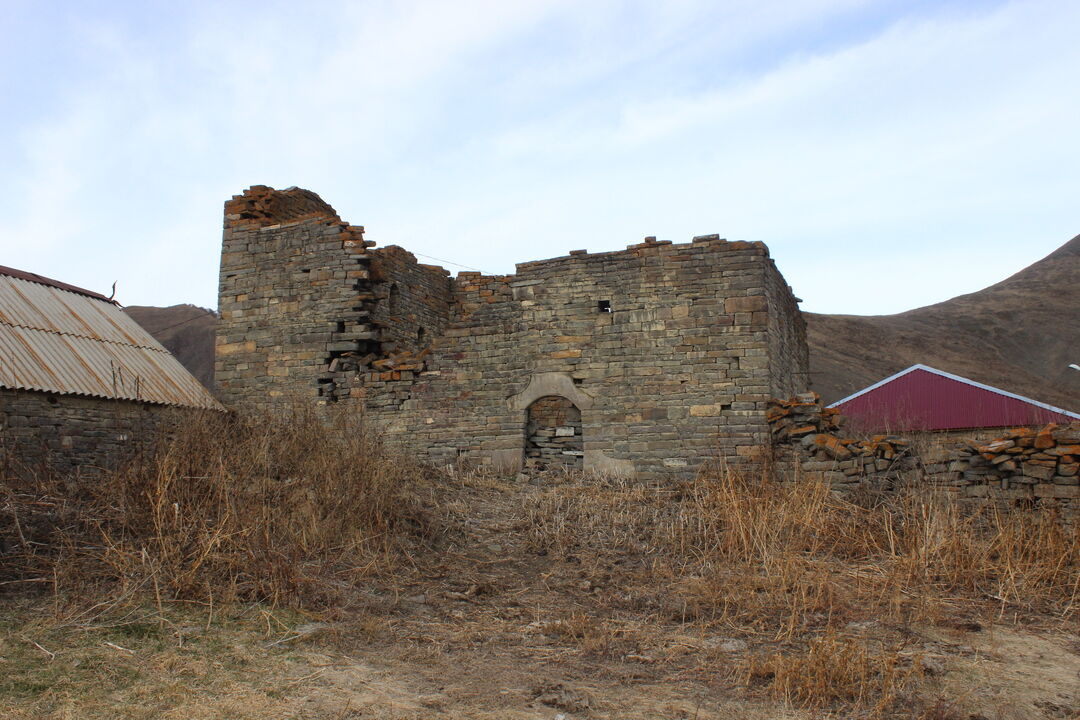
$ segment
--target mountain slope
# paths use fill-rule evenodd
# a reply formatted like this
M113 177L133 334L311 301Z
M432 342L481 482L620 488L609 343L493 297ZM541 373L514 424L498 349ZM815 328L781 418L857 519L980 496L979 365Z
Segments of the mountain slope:
M1080 372L1068 369L1069 363L1080 363L1080 235L1051 254L1003 281L982 290L929 306L889 316L829 315L806 313L813 385L830 403L918 362L1071 410L1080 410Z
M123 310L152 335L168 350L208 389L213 389L214 375L214 337L217 319L215 314L210 311L193 305L185 304L162 308L146 306L128 306Z

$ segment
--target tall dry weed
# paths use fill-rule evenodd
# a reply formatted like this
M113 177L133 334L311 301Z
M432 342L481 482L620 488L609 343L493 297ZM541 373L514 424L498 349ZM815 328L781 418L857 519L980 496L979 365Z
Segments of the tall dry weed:
M649 555L692 584L719 613L734 612L730 619L755 625L778 614L791 616L784 625L791 633L808 612L826 612L842 619L852 607L873 608L874 616L908 620L930 617L945 605L961 602L997 607L999 611L1046 612L1073 618L1080 607L1080 527L1065 525L1053 509L964 508L948 495L931 490L906 489L854 501L834 494L828 485L814 480L782 485L765 477L746 477L730 471L701 476L682 486L656 486L624 481L592 481L549 487L526 507L524 526L534 547L590 547L602 555Z
M23 543L22 571L47 576L57 592L90 594L123 592L135 588L150 590L159 598L223 602L236 598L321 607L341 600L349 586L391 559L387 551L394 528L414 511L407 488L414 475L411 463L390 453L356 416L342 414L327 421L309 410L298 409L276 416L229 416L213 413L185 417L151 448L118 470L84 482L58 477L38 477L31 487L16 488L25 498L48 510L41 544ZM9 480L9 502L17 490ZM33 503L22 502L24 513Z
M669 606L691 608L671 614L674 620L696 619L724 632L753 636L777 649L734 664L733 675L793 705L818 709L843 709L871 717L895 712L920 676L919 662L899 644L887 646L876 637L921 622L935 622L956 614L998 617L1042 613L1065 620L1077 617L1080 597L1080 528L1067 526L1053 509L966 508L941 492L906 489L884 494L843 499L821 482L778 483L764 477L722 472L704 475L678 488L614 481L558 485L542 490L526 508L524 526L533 547L593 556L596 565L616 563L640 568L637 590L646 595L662 587Z
M820 637L812 638L801 652L781 652L750 658L743 670L743 680L748 686L765 682L771 695L790 704L807 708L823 709L842 705L848 708L866 711L870 717L878 716L892 705L922 674L920 661L887 647L873 647L867 643L828 632Z

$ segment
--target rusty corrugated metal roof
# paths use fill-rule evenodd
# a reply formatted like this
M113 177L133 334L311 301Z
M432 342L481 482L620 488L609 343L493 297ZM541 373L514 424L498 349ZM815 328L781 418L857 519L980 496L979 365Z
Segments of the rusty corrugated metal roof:
M129 400L180 406L222 409L207 390L158 342L114 303L100 295L41 277L0 266L0 387Z
M101 294L59 281L34 273L0 265L0 275L4 275L22 279L41 284L54 287L101 300L116 304L111 298L107 298Z

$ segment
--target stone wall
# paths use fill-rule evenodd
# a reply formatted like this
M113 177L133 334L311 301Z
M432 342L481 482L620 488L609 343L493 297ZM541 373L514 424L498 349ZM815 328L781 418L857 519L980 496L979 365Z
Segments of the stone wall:
M806 335L806 325L798 306L798 299L771 260L765 270L765 301L770 310L768 314L769 368L771 398L788 397L808 389L811 385L809 374L809 352Z
M314 194L295 189L280 192L258 185L226 203L219 300L220 318L217 329L215 374L219 392L227 405L263 408L301 396L335 394L326 373L331 361L348 353L377 351L378 333L369 319L376 300L370 281L370 257L361 227L348 226Z
M52 394L43 392L0 389L0 467L15 471L47 469L63 472L93 473L121 462L144 443L152 439L163 420L174 416L177 410L171 407L127 401Z
M1080 424L1062 427L1052 424L1036 428L985 428L960 431L924 432L905 437L882 434L861 436L844 431L844 418L834 409L821 407L818 395L811 393L772 403L768 413L773 441L774 472L786 482L808 479L828 482L838 493L861 489L886 490L901 486L933 487L953 496L958 502L979 506L990 503L1003 508L1051 505L1058 508L1067 523L1080 522Z
M805 329L795 301L761 243L726 242L713 234L682 245L649 238L620 252L585 253L519 265L513 277L463 273L451 281L442 269L422 265L400 248L375 249L312 193L255 187L226 204L217 369L219 388L227 405L267 406L286 396L355 404L407 449L432 462L473 461L513 470L522 464L527 434L526 408L541 396L568 398L580 412L584 468L644 476L691 473L710 458L743 463L767 443L766 403L775 392L797 389L806 375Z
M373 291L377 300L372 313L372 320L378 328L382 356L404 351L417 353L430 346L431 339L441 334L449 321L452 285L448 271L436 266L419 264L414 256L400 247L390 246L386 248L369 250L372 256L371 270Z

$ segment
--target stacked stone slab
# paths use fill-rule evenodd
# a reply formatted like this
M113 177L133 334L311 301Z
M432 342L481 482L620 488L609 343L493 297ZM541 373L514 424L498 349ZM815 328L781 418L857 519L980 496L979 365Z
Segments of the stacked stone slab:
M782 468L798 467L804 477L827 481L841 488L871 482L876 485L891 484L916 468L911 455L911 441L895 435L878 434L863 438L853 437L842 433L844 418L837 409L822 407L819 394L812 392L797 395L785 401L771 400L767 413L773 446L779 449L773 453Z
M269 407L290 397L357 406L391 438L422 458L439 463L462 460L486 463L508 470L523 467L529 405L545 396L567 398L581 413L581 457L584 468L648 477L672 473L691 475L705 461L745 462L769 442L765 412L768 398L802 391L807 371L805 327L794 297L761 243L727 242L712 234L681 245L649 238L620 252L573 252L569 256L521 264L512 277L465 273L452 280L443 269L417 263L412 255L396 247L376 249L311 192L254 187L226 204L217 364L219 388L227 405Z
M1001 490L1015 489L1020 497L1048 497L1068 499L1080 499L1080 424L1060 427L1054 423L1040 428L1021 428L1012 430L998 438L986 443L970 442L959 446L956 450L957 462L952 463L947 471L953 474L953 481L962 481L967 488L965 494L969 496L986 494L992 485ZM971 490L981 486L987 490Z
M822 408L816 393L805 393L785 401L773 400L767 413L773 442L773 459L778 475L785 480L814 479L830 483L840 493L858 488L888 489L900 484L941 488L961 501L978 505L987 502L1005 507L1052 504L1060 509L1063 519L1070 524L1080 519L1080 424L1003 430L981 429L960 432L926 433L912 439L882 434L859 438L841 435L844 419L835 409Z
M580 411L564 398L549 396L536 401L529 406L526 431L525 466L526 470L543 470L555 467L570 469L580 469L583 464L583 435Z

